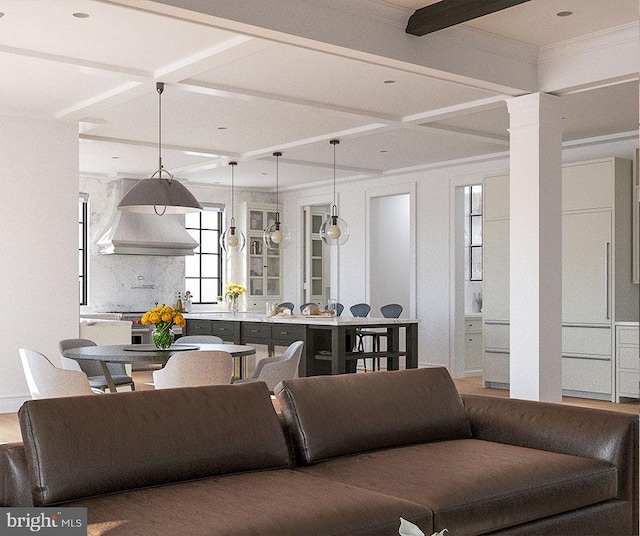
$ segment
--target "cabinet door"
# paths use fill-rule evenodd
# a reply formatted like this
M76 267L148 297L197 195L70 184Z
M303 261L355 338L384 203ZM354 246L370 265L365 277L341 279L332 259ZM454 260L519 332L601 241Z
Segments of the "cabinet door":
M562 280L563 290L563 322L588 324L609 323L611 316L611 264L612 254L611 247L612 227L610 210L600 212L563 214L563 276Z
M509 319L509 220L500 220L494 221L485 219L484 226L483 252L484 256L484 272L483 291L484 295L483 308L483 317L485 321L498 320L505 321Z

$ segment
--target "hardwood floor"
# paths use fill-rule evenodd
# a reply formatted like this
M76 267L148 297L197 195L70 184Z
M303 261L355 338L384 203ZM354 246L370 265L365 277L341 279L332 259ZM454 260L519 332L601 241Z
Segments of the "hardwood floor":
M567 397L563 397L564 404L638 414L639 405L637 400L617 404L604 401ZM480 377L474 377L454 380L458 391L463 394L479 394L500 397L508 397L508 390L492 389L483 389ZM22 440L16 412L7 414L0 414L0 444ZM152 371L137 371L133 373L137 390L148 390L153 389L152 376Z
M639 405L638 400L633 400L621 403L615 403L599 400L570 397L563 397L563 404L615 411L627 413L638 414L639 410ZM505 397L509 397L509 391L501 389L490 389L482 387L482 381L481 377L470 377L472 378L454 379L458 391L462 394L476 394L488 396Z

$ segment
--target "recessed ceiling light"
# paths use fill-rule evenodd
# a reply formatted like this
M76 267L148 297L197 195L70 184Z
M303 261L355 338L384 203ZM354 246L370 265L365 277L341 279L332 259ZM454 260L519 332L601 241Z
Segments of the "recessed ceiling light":
M2 12L0 12L0 18L2 18L5 14Z
M388 80L384 80L383 84L392 84L396 83L396 80L392 80L390 79Z
M86 18L90 17L90 15L86 13L80 12L72 13L73 17L80 18Z
M216 128L219 130L227 130L227 127L223 126L220 126Z
M573 15L573 12L571 11L561 11L557 13L558 18L559 17L567 17Z
M120 159L120 157L118 156L112 156L111 158L115 160Z
M269 174L266 172L261 172L262 177L263 176L267 176Z
M380 150L380 153L388 153L388 150Z

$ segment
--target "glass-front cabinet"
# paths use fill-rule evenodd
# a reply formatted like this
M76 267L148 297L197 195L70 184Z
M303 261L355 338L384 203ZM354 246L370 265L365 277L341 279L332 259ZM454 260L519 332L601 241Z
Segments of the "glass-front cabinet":
M246 309L252 311L265 311L266 301L278 301L282 299L282 261L280 252L266 248L263 239L263 231L274 223L276 215L275 205L243 203L240 209L244 216L247 235L247 242L245 250L245 279L247 288Z

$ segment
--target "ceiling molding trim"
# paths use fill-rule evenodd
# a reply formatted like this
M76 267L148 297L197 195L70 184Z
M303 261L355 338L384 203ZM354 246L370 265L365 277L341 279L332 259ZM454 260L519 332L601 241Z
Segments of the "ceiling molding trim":
M104 92L84 101L78 103L70 107L60 111L55 114L55 119L78 120L87 116L87 109L93 109L95 113L94 105L100 105L107 106L105 101L109 101L109 108L114 104L113 99L119 97L123 97L126 93L128 101L131 97L132 91L138 88L142 89L142 93L146 93L147 91L141 82L132 81L111 89L111 90Z
M509 147L510 145L510 140L508 135L502 136L495 134L474 130L461 128L449 125L428 123L424 125L418 125L418 128L440 131L471 140L484 142Z
M577 55L608 48L620 46L635 46L637 50L640 40L640 21L628 24L587 35L541 47L538 60L539 64L544 64L557 59L573 57Z
M264 156L273 152L302 146L338 138L343 139L350 138L377 130L387 126L379 123L374 123L354 128L332 133L324 134L305 139L302 139L291 142L276 145L248 152L243 154L241 158L252 158Z
M254 39L250 36L238 35L206 50L202 51L189 57L184 58L172 64L167 65L155 71L154 78L163 80L168 83L173 82L178 82L184 79L201 73L211 69L213 67L206 64L208 59L211 62L215 61L217 56L227 51L240 46Z
M441 121L449 118L462 116L488 110L504 107L507 99L511 96L501 95L475 101L466 102L461 104L421 113L411 115L403 117L401 121L403 125L414 123L425 124L425 123Z
M575 140L570 140L562 143L563 148L573 148L586 146L590 146L622 141L638 141L639 135L638 130L625 132Z
M245 101L249 102L257 99L278 102L284 102L290 104L331 111L336 113L365 118L371 121L391 123L397 123L401 121L400 117L384 114L379 114L372 111L340 106L306 99L302 99L288 96L215 84L211 84L190 79L184 80L179 84L186 91Z
M128 68L119 66L84 60L78 58L59 55L26 49L0 45L0 53L4 53L19 56L32 58L50 62L65 64L71 66L80 67L88 71L92 71L102 76L106 73L117 77L142 81L153 77L152 72Z

